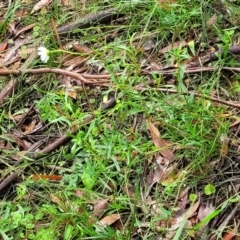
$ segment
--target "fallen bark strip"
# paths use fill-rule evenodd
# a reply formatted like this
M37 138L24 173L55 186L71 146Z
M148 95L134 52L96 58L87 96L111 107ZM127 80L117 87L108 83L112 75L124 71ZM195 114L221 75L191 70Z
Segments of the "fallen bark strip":
M172 89L160 88L150 88L144 87L138 86L140 87L135 87L135 90L140 91L148 91L150 90L163 92L172 94L189 95L194 95L196 97L202 98L213 101L214 102L239 109L240 109L240 104L239 104L232 102L227 101L213 97L208 96L197 93L191 92L180 92L176 90Z
M109 22L120 17L124 16L125 15L115 8L111 8L106 10L100 11L95 14L91 14L79 19L75 20L75 21L62 26L58 28L57 29L59 35L62 35L67 34L71 31L78 28L78 29L82 29L87 28L93 25L105 23Z
M219 56L223 54L224 54L224 49L221 48L215 52L210 52L203 56L200 56L198 60L190 62L191 63L186 64L186 67L189 68L201 66L205 64L207 64L215 60L219 59ZM227 49L227 53L236 54L240 54L240 45L232 45Z
M6 86L1 90L0 95L0 105L1 105L6 97L10 96L17 87L17 81L11 80L10 80Z
M22 171L17 171L13 173L12 173L7 177L0 183L0 192L11 183L13 182L18 178Z

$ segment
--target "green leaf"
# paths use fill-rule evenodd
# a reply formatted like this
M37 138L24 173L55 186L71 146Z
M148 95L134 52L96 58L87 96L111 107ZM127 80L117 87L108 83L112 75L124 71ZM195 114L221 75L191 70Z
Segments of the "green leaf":
M228 201L232 203L238 202L239 200L239 198L237 197L233 197L235 198L230 198Z
M191 202L195 202L197 198L197 195L195 194L190 194L189 198Z
M87 172L83 172L81 179L82 178L83 185L84 184L87 189L91 189L93 187L95 180L95 179L91 177L91 175Z
M206 195L210 195L215 193L216 191L215 185L214 187L212 184L209 184L204 187L204 192Z

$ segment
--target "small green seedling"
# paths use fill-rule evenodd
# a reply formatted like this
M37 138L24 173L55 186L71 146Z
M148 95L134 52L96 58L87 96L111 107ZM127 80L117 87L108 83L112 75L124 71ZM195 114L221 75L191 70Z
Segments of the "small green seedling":
M211 195L215 193L216 191L215 185L214 187L212 184L209 184L205 186L204 189L204 193L207 195Z

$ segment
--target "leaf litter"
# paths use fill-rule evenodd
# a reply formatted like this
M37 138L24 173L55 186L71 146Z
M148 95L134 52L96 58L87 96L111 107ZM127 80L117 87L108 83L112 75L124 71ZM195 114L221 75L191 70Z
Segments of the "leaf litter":
M37 45L32 33L39 34L36 30L37 23L22 26L20 21L8 22L5 35L1 36L0 55L0 75L6 76L7 81L2 86L0 94L1 112L6 119L2 121L7 126L2 129L0 142L1 154L5 159L8 155L8 161L1 163L4 172L1 176L0 188L1 198L15 202L14 197L10 196L6 188L14 186L13 193L29 176L35 185L45 181L53 186L46 197L62 211L66 213L72 211L80 216L87 214L85 221L95 227L96 233L110 227L114 230L120 229L133 239L149 232L157 239L179 239L184 236L188 239L199 239L203 233L206 239L217 239L217 234L224 239L232 239L239 234L239 208L238 199L233 197L239 192L239 123L237 111L232 108L239 106L230 103L231 110L226 109L231 127L227 134L215 139L219 146L218 155L211 156L205 164L191 171L191 154L183 153L183 149L197 149L198 139L193 139L194 144L182 141L187 138L187 132L183 132L181 124L189 121L190 125L198 124L192 116L194 110L190 109L187 115L171 116L174 102L168 103L168 110L156 106L146 124L132 123L131 114L136 117L136 112L127 115L127 121L120 115L121 121L116 121L119 127L130 122L132 132L127 138L128 144L134 144L137 139L147 138L149 146L145 153L135 147L133 156L137 159L144 156L144 168L140 179L136 169L122 163L118 153L111 157L114 167L127 176L130 171L130 178L122 184L116 176L101 184L105 186L98 192L98 188L86 190L81 182L82 190L73 184L71 191L72 198L58 192L54 193L55 189L61 188L61 184L72 181L70 173L64 172L66 168L74 167L74 163L68 163L63 159L54 167L51 161L48 165L40 159L47 157L46 153L57 154L59 147L64 147L77 134L87 131L86 139L92 131L94 136L100 136L103 130L92 127L98 113L92 110L104 110L105 117L102 122L108 122L109 130L114 129L114 124L108 120L121 108L120 103L126 101L121 93L118 77L127 74L122 66L112 71L105 64L106 60L114 57L114 49L104 50L104 45L127 33L121 29L121 25L127 24L129 20L125 13L127 10L108 7L107 9L88 14L84 13L80 19L70 22L57 24L57 32L61 35L67 35L66 39L57 38L62 46L70 46L62 56L56 56L55 62L59 68L42 68L35 53ZM138 70L127 73L128 78L136 72L143 82L138 83L145 88L129 84L129 88L138 91L138 95L146 98L146 91L155 91L154 87L162 86L158 90L162 93L184 94L190 97L199 97L201 101L205 96L203 92L182 92L178 85L183 81L186 86L184 91L193 91L196 87L195 82L199 73L206 77L215 69L223 78L235 81L239 66L215 66L210 64L229 53L237 56L240 52L239 45L229 45L226 39L227 51L224 46L217 49L207 46L201 47L198 29L187 31L188 37L176 28L173 37L155 47L158 40L155 31L144 39L139 28L140 36L136 35L133 41L119 47L119 56L128 58L129 62L134 62L131 51L133 46L146 58L137 57ZM50 93L63 99L50 109L55 111L56 117L51 121L42 118L39 108L33 104L43 98L47 91L35 91L41 88L36 80L39 76L50 72L56 74L59 82ZM182 118L174 134L184 135L177 141L182 142L181 149L179 142L166 139L168 130L175 125L158 119L161 111L173 122L175 118ZM98 41L89 41L71 44L70 31L87 29L85 35L103 35ZM214 96L209 97L205 108L211 108L208 100L217 101L220 97L227 100L220 104L238 100L231 91L231 82L228 94L220 87ZM38 16L43 8L46 13L51 11L53 1L40 1L31 5L31 14ZM205 19L208 35L217 26L219 19L214 11ZM72 106L67 102L70 97L72 102L80 101L78 108L85 113L80 122L75 119ZM228 16L230 11L223 3L216 7L227 19L222 25L235 21L234 16ZM156 1L165 13L181 1ZM83 165L78 169L80 176L88 175L91 181L96 178L86 171L94 170ZM216 185L217 193L211 193L211 200L204 190L210 183ZM183 104L176 105L174 111L182 112L191 101L185 99ZM191 174L200 178L199 182L193 187L184 185L192 180ZM123 206L111 211L113 207L119 204L116 199L123 197L128 199ZM75 8L73 1L61 1L62 7ZM26 77L28 80L17 84L11 77ZM17 98L18 94L24 94L25 90L27 95L19 105ZM120 28L111 32L106 30L111 24ZM211 123L217 134L218 119L215 123ZM94 152L98 149L94 144L95 140L90 139ZM81 5L87 10L88 3L82 0ZM107 91L108 101L100 100ZM196 195L197 200L190 201L190 194ZM88 210L85 204L93 204L93 209ZM225 32L224 39L231 36L231 32ZM191 55L191 46L194 46L196 53ZM33 83L36 90L27 91ZM16 105L12 110L9 98ZM36 196L41 194L42 189L38 187ZM29 13L25 12L22 16L23 19L27 18ZM80 148L79 153L83 154L89 155ZM89 148L83 141L78 144ZM28 109L25 113L19 114L22 109ZM97 28L104 23L106 28ZM61 121L65 121L69 125L63 125ZM95 137L100 143L101 137ZM72 174L73 178L82 178ZM8 5L3 5L5 12ZM78 204L73 200L78 197ZM59 119L58 125L53 124ZM66 104L67 110L62 108ZM11 123L7 125L6 120ZM176 36L180 34L182 38ZM8 114L3 113L8 110ZM210 133L206 138L210 138Z

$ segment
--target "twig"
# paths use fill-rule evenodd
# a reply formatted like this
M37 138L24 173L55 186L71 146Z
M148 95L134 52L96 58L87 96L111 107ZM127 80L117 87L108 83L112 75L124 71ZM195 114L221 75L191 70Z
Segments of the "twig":
M53 18L51 20L51 24L53 28L55 36L54 36L56 40L57 41L60 48L61 49L63 50L64 49L61 42L58 32L56 26L56 24Z
M71 23L70 23L58 28L57 30L60 36L61 35L67 34L71 31L76 28L81 29L87 28L93 25L100 23L105 23L124 15L117 10L118 9L112 8L111 9L100 11L95 14L91 14L77 20Z
M153 88L139 87L135 87L135 90L140 91L147 91L151 90L164 92L172 94L190 95L194 95L196 97L207 99L212 101L215 102L232 107L240 109L240 104L235 103L227 101L213 97L205 96L197 93L189 92L182 92L182 93L176 90L163 88Z
M0 191L1 191L6 187L12 182L16 180L21 173L23 171L17 171L11 174L0 183Z
M201 57L199 57L199 59L195 61L191 62L186 65L187 68L196 67L209 63L212 61L217 60L221 54L222 55L224 52L224 50L222 49L217 50L219 51L214 52L210 52L205 55ZM240 54L240 45L233 45L232 47L231 45L227 51L232 54Z
M6 97L10 96L17 87L17 81L11 80L10 80L8 84L1 90L0 95L0 105L1 105Z
M19 121L16 125L15 127L16 129L20 126L22 125L22 124L30 114L31 113L34 111L33 109L35 105L35 103L33 103L30 107L27 112L24 113Z
M86 84L91 84L94 82L89 80L87 80L84 76L83 78L82 74L69 71L61 69L55 68L40 68L38 69L26 69L25 71L15 70L0 70L0 75L4 76L8 75L12 75L29 74L36 74L49 73L53 73L66 75L71 77L77 79Z
M86 88L84 83L81 84L81 85L84 93L86 97L87 104L90 110L92 110L93 109L88 95L87 92Z

